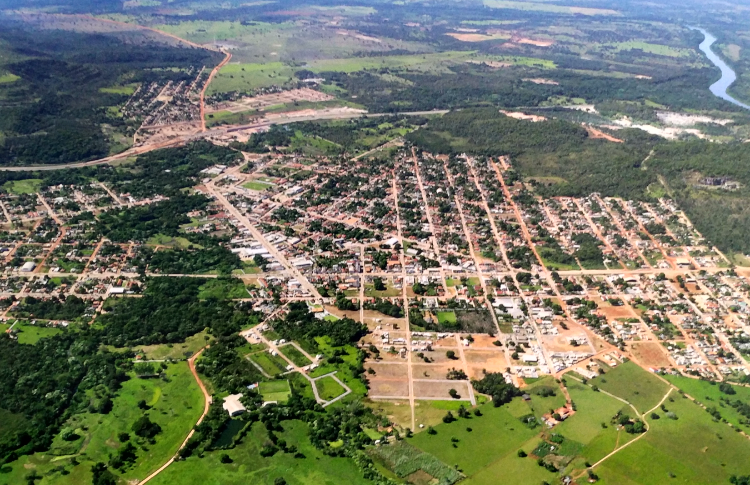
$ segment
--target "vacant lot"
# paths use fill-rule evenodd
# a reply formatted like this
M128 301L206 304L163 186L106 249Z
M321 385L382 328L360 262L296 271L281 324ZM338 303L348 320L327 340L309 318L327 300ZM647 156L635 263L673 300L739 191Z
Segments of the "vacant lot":
M42 180L40 179L26 179L24 180L19 180L6 182L3 186L9 193L14 194L32 194L38 192L41 186Z
M631 344L630 349L634 356L642 365L655 368L666 367L672 365L665 349L660 343L654 342L639 342Z
M312 362L301 352L295 347L291 343L279 348L280 351L296 365L299 367L303 367L311 364Z
M417 398L431 398L450 399L449 389L455 389L462 400L469 400L469 385L468 381L437 382L423 381L418 381L413 383L414 393Z
M345 392L345 390L332 376L327 376L315 381L315 385L321 398L325 400L330 400L339 396Z

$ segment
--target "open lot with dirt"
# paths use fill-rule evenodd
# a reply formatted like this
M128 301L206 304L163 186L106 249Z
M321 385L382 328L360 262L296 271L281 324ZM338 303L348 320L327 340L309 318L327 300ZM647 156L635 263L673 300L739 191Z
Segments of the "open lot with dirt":
M666 367L672 365L665 349L660 343L652 342L635 342L630 345L630 350L641 365L655 368Z

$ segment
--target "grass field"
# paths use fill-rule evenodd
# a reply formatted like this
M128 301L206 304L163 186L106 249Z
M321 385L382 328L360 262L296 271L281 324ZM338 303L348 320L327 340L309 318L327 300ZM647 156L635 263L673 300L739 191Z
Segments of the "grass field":
M312 363L305 355L292 345L288 344L278 349L296 365L300 367L306 366Z
M53 327L46 327L38 325L31 325L19 324L14 327L14 331L18 331L18 342L22 344L28 344L32 345L37 343L40 339L56 335L62 332L62 329Z
M192 246L198 249L202 248L202 246L192 243L187 239L183 237L172 237L162 234L157 234L159 235L153 236L146 241L147 245L152 245L167 246L181 249L185 249Z
M369 284L365 286L365 296L370 297L386 298L395 297L401 295L401 290L394 288L389 285L386 285L386 290L378 291L374 289L373 285Z
M457 322L456 312L446 311L437 312L437 317L438 323L444 325L455 326Z
M270 187L274 186L274 184L256 181L250 181L242 185L245 188L252 190L259 191L263 191L269 188Z
M116 86L104 88L100 88L99 91L103 93L113 94L132 95L136 89L136 85L128 85L124 86Z
M603 375L589 381L589 383L615 395L633 404L638 411L642 413L656 406L666 393L669 387L666 383L660 381L657 377L633 363L629 362L620 365L610 370Z
M608 44L602 44L602 47L616 51L627 51L637 49L647 53L676 58L690 55L689 51L675 48L663 45L639 41L629 41L627 42L623 42Z
M282 85L292 81L295 69L281 62L269 62L267 63L231 63L224 66L214 78L208 90L208 94L236 91L245 92L264 87L275 85Z
M226 299L247 298L249 295L242 281L234 278L230 279L220 279L211 279L199 288L199 293L198 297L201 299L213 298L222 300Z
M115 471L125 482L144 478L171 457L195 424L203 409L203 396L185 362L168 366L167 372L168 381L157 379L138 379L133 377L124 383L116 398L111 412L107 414L76 414L67 421L66 427L74 429L80 437L77 441L67 442L56 436L49 453L40 453L24 457L11 464L12 472L0 475L0 484L26 483L23 478L32 468L45 477L44 483L71 485L91 483L91 466L98 461L107 462L110 455L122 446L117 437L118 433L125 432L132 434L131 425L145 412L137 407L138 400L144 400L151 408L148 412L150 419L161 426L162 432L156 436L155 444L146 444L146 450L138 446L136 465L121 474ZM70 460L74 455L80 464L74 467ZM63 475L59 472L64 469L70 474Z
M132 348L136 352L143 352L148 360L162 360L166 359L185 360L194 354L207 344L206 336L209 336L205 330L201 332L186 338L184 343L166 344L145 346L139 346Z
M747 426L740 424L740 420L744 422L746 418L738 413L733 407L720 402L721 399L726 398L733 402L738 400L750 404L750 388L739 386L732 386L737 394L729 395L722 393L719 389L719 385L711 382L679 376L665 375L666 379L700 403L708 407L716 407L723 419L725 419L734 426L742 429L746 432L750 431Z
M23 194L32 194L38 192L40 188L42 183L42 179L27 179L23 180L19 180L6 182L3 186L9 193L18 195Z
M260 382L260 392L265 402L272 401L282 403L286 402L291 394L291 389L288 380L278 380L276 381Z
M331 400L339 396L345 392L345 389L335 380L331 376L327 376L322 378L315 381L315 384L318 390L320 397L325 400Z
M263 368L266 373L272 376L284 372L287 364L280 356L273 356L269 353L264 351L265 352L260 352L249 355L248 357L262 368Z
M677 421L663 417L658 420L649 420L651 428L642 439L615 454L595 470L602 479L599 483L610 485L660 485L666 483L701 484L726 484L731 474L750 475L750 463L747 459L750 449L750 441L722 423L714 423L706 412L694 403L673 393L673 401L665 401L665 407L678 416Z
M307 425L301 421L282 421L283 431L276 434L289 445L294 445L305 458L295 458L293 453L277 453L271 457L263 458L259 451L268 439L266 430L261 423L255 423L249 433L236 448L232 449L206 453L202 458L193 456L184 461L174 463L152 481L152 485L207 485L211 484L232 485L273 485L276 478L283 478L291 485L332 485L336 484L359 485L367 485L373 483L364 479L352 461L346 458L336 458L325 455L310 444ZM227 453L233 462L226 465L220 462L220 455Z
M11 73L0 73L0 84L5 84L14 82L20 79L20 77Z
M538 440L536 437L539 431L527 428L504 407L495 408L491 403L480 407L483 415L479 417L463 418L448 424L442 423L434 427L436 434L432 435L422 431L409 440L411 444L432 454L445 463L456 467L470 478L462 483L473 484L497 484L500 476L504 483L537 485L543 481L554 483L555 475L538 465L530 458L517 458L517 449L533 448ZM459 440L454 443L453 438Z

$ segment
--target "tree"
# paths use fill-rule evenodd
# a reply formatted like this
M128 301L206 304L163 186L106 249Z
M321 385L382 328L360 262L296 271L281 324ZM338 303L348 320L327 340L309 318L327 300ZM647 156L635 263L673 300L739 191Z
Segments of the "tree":
M150 439L154 437L161 432L161 428L158 424L151 421L148 415L144 415L135 422L132 427L132 431L138 436L143 438Z
M384 291L386 290L386 286L383 281L382 278L376 277L373 281L374 289L377 291Z
M282 477L279 477L274 480L274 485L287 485L287 484L286 480Z
M454 399L456 399L460 397L455 389L450 389L449 391L449 395Z
M227 454L225 453L220 456L220 462L225 464L232 463L233 461L231 457Z
M455 352L451 350L450 350L446 352L446 357L452 360L455 360L456 358Z
M523 458L523 457L527 457L527 453L524 450L520 449L519 449L517 453L517 456Z

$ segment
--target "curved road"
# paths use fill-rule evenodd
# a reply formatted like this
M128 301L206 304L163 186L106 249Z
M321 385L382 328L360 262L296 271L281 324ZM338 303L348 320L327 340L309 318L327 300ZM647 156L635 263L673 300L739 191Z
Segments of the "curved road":
M205 401L204 410L197 422L195 426L199 426L207 414L209 410L211 402L211 397L208 393L204 385L200 379L195 368L195 361L207 347L206 346L188 360L188 364L195 379L204 395ZM166 463L138 483L142 485L146 483L152 479L174 462L178 452L185 447L190 438L194 435L195 430L193 427L173 457L169 459Z

